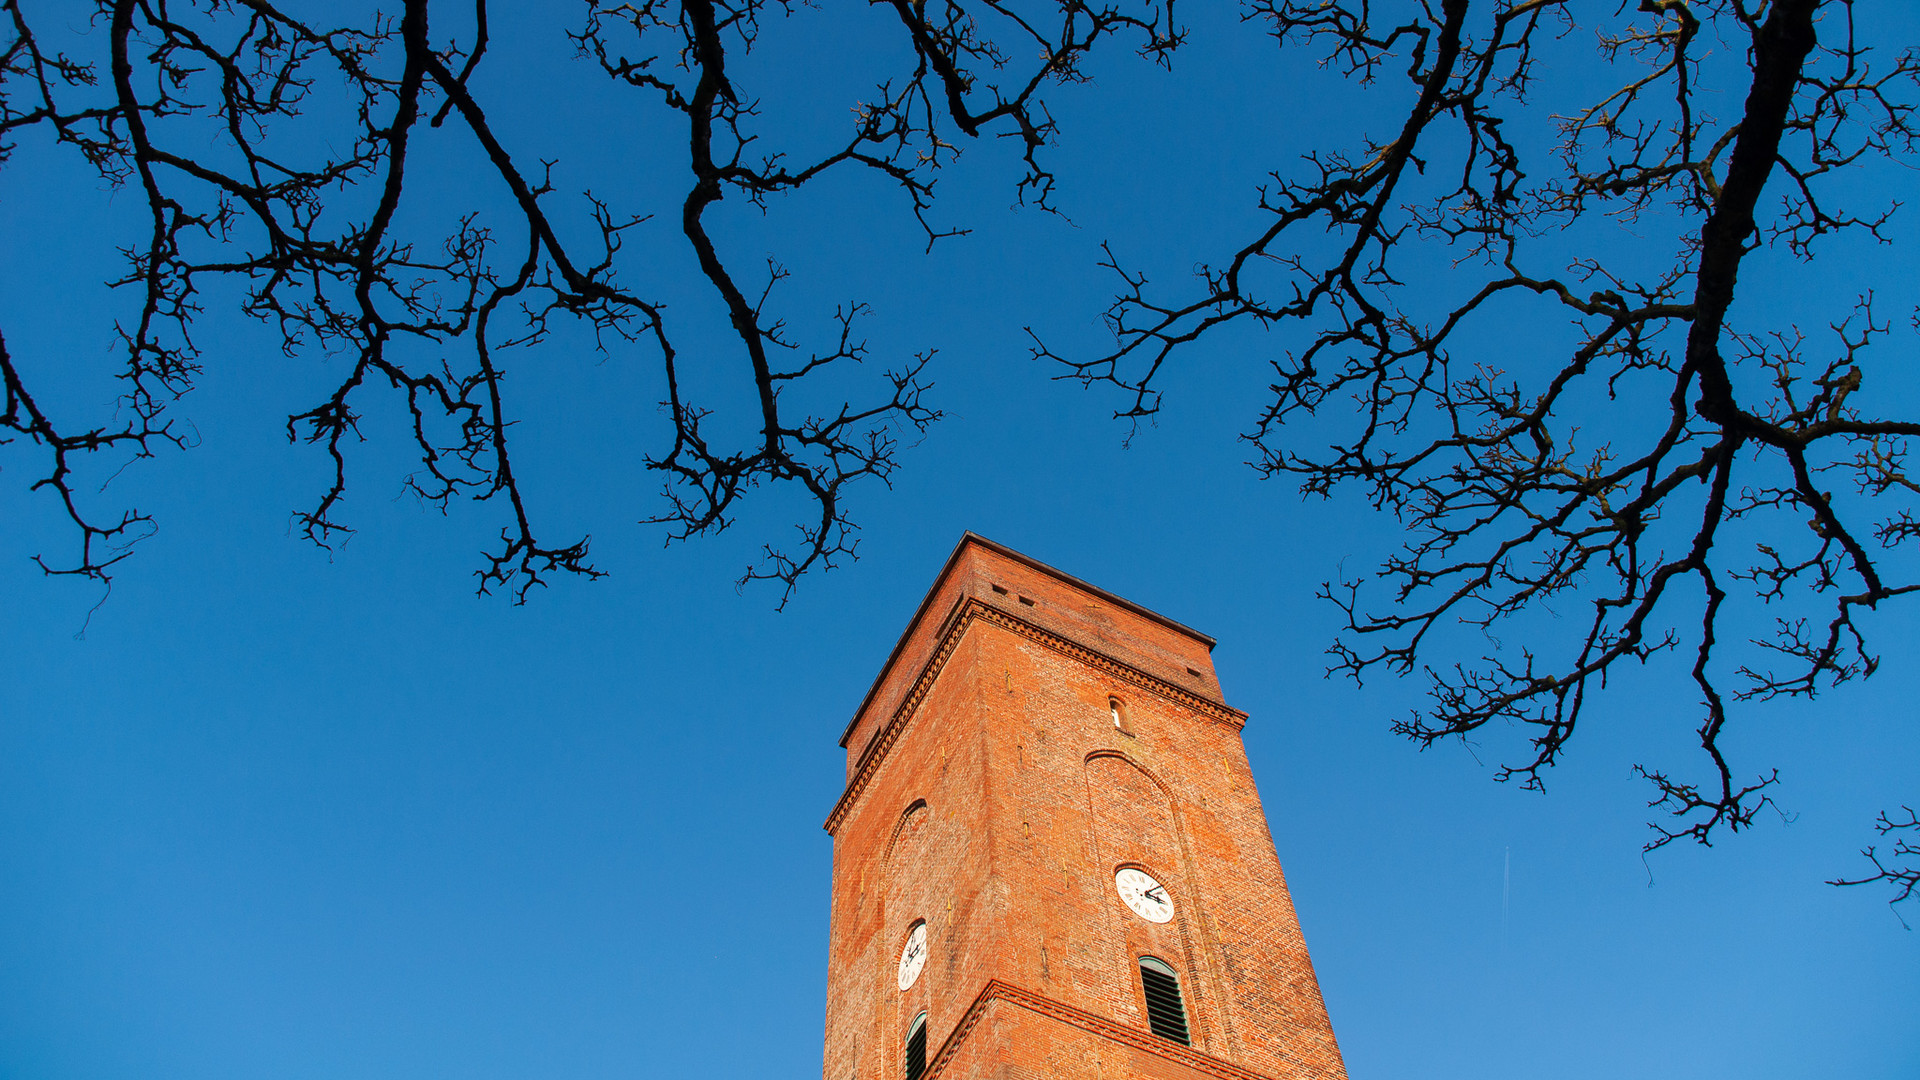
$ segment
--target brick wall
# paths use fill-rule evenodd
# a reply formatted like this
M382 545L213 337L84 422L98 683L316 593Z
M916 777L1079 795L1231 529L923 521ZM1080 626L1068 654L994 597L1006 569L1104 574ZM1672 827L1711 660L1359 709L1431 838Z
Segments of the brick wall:
M907 1025L924 1009L938 1077L1344 1077L1344 1071L1240 742L1242 715L1224 705L1209 657L1210 639L971 535L947 564L846 733L849 786L827 823L836 838L824 1080L886 1080L900 1075ZM1148 1034L1137 967L1140 955L1158 956L1178 970L1192 1037L1191 1051ZM1165 884L1174 899L1174 920L1157 925L1134 916L1114 894L1113 873L1122 865L1139 866ZM897 990L894 966L912 923L926 920L930 958L913 988ZM1129 731L1115 730L1107 703L1124 702Z

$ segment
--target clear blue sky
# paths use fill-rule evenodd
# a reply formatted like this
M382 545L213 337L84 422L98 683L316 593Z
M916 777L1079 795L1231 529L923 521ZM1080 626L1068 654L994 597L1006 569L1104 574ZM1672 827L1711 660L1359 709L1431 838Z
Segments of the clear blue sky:
M1203 20L1172 75L1123 57L1098 67L1098 85L1057 95L1064 219L1009 210L1005 148L981 147L943 182L942 217L977 230L924 256L903 211L874 225L875 187L848 181L757 212L724 204L721 239L744 264L772 251L796 272L786 299L797 324L817 330L836 299L869 300L875 356L939 347L937 404L951 415L908 453L894 489L858 492L862 561L806 584L783 614L771 593L730 584L789 509L776 494L720 539L662 551L640 455L658 443L648 359L558 347L512 364L525 483L554 535L591 531L604 582L559 584L522 607L471 596L469 572L496 522L470 506L443 518L402 498L391 411L371 416L348 511L361 533L331 559L289 535L288 512L319 490L324 462L280 433L330 371L313 357L287 358L210 297L204 384L180 405L201 445L133 467L110 490L161 520L79 639L93 591L40 578L27 559L64 541L15 447L0 468L0 1080L354 1080L815 1075L823 1028L830 838L819 828L841 785L840 730L959 533L971 528L1213 635L1227 699L1250 713L1246 744L1351 1074L1360 1078L1909 1077L1920 1073L1920 935L1904 931L1877 894L1820 884L1857 869L1874 811L1920 797L1912 613L1882 620L1883 673L1812 703L1744 713L1732 745L1746 771L1780 764L1791 824L1772 819L1718 847L1642 854L1647 790L1628 766L1651 759L1688 769L1696 695L1672 664L1628 673L1598 704L1545 796L1493 784L1508 736L1419 754L1387 731L1419 687L1327 681L1322 671L1338 613L1311 598L1317 583L1386 549L1393 527L1348 502L1308 503L1241 466L1272 340L1226 334L1188 357L1161 422L1124 447L1107 399L1049 379L1026 355L1025 324L1064 348L1097 349L1107 284L1092 267L1105 238L1166 280L1242 237L1261 172L1363 120L1260 38ZM107 360L111 229L137 208L28 139L0 179L0 321L12 351L81 412L112 394L82 373ZM513 131L579 169L624 178L636 200L683 183L671 154L659 155L538 19L505 11L494 92L526 89ZM795 42L756 62L770 111L836 131L866 74L838 58L872 46L820 12L802 10ZM662 245L659 293L702 315L668 218L649 241ZM1839 262L1814 281L1792 266L1753 279L1760 296L1846 285ZM1910 305L1913 273L1886 281ZM569 85L565 112L537 111Z

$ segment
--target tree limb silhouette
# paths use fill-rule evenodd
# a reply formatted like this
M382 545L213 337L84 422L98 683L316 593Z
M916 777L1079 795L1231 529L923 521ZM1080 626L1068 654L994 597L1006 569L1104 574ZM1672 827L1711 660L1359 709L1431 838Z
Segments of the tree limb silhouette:
M1425 672L1432 704L1395 725L1419 745L1471 737L1496 721L1532 731L1529 748L1497 774L1536 789L1570 744L1591 697L1622 664L1685 648L1702 709L1695 736L1710 768L1700 780L1644 764L1662 815L1647 849L1744 829L1771 803L1778 772L1745 773L1729 761L1730 702L1802 696L1875 670L1863 615L1918 589L1907 448L1920 423L1869 391L1912 354L1874 365L1891 325L1868 295L1828 320L1833 346L1822 353L1764 308L1735 305L1742 269L1781 254L1804 262L1840 233L1881 241L1892 205L1856 216L1838 207L1840 176L1911 163L1918 58L1911 48L1884 57L1856 32L1854 6L1839 0L1650 0L1612 14L1559 0L1447 0L1393 4L1262 0L1251 7L1283 47L1315 49L1321 62L1369 86L1400 70L1405 80L1393 136L1349 151L1312 153L1259 194L1266 226L1230 256L1200 269L1197 290L1157 289L1107 249L1121 291L1106 316L1116 346L1096 359L1065 358L1035 343L1068 377L1119 392L1117 416L1135 425L1156 413L1169 366L1193 342L1228 324L1251 323L1295 334L1251 432L1257 469L1323 497L1353 485L1404 525L1408 540L1373 576L1327 584L1348 625L1331 653L1344 674ZM1597 40L1601 90L1575 100L1586 71L1542 76L1544 64L1574 65L1580 40ZM1461 624L1484 632L1485 655L1444 660ZM1746 629L1769 604L1780 610L1770 634ZM1585 613L1572 631L1555 621L1570 604Z
M949 133L1022 139L1025 167L1016 191L1044 205L1053 179L1039 156L1052 130L1044 93L1077 77L1083 56L1120 32L1138 36L1140 52L1159 58L1178 41L1168 0L1118 7L1067 0L1030 5L1024 15L999 2L877 6L872 15L902 38L913 63L858 104L842 143L794 165L783 150L758 157L757 143L799 141L762 123L729 64L751 50L764 20L794 13L766 0L583 0L566 35L598 76L640 92L632 108L677 116L691 180L679 205L680 235L732 331L732 348L703 339L690 355L686 327L651 295L658 252L632 243L657 209L596 198L591 182L560 192L555 169L498 123L485 78L490 38L488 5L406 0L391 10L248 0L97 0L98 59L74 59L44 46L18 0L0 0L11 29L0 58L0 139L43 133L145 204L146 235L127 245L119 288L137 302L121 326L122 415L132 419L103 427L57 420L33 389L32 366L0 349L7 396L0 432L44 453L42 477L80 537L75 555L45 570L105 581L152 522L137 512L100 520L74 479L84 460L182 445L167 411L212 360L194 340L203 300L217 283L242 291L241 311L276 328L287 356L342 356L349 362L331 389L287 418L286 434L325 453L332 479L295 520L303 536L324 547L346 539L351 456L373 396L388 390L405 405L415 466L406 486L431 505L502 499L507 521L476 573L478 591L506 590L518 601L556 575L599 577L587 540L547 540L508 447L515 414L501 352L537 355L563 322L587 329L601 348L658 364L665 429L640 461L664 480L662 509L645 517L679 541L726 530L750 491L773 484L802 492L810 505L793 546L771 544L741 579L778 582L783 606L801 576L855 555L848 489L867 479L888 483L903 439L940 418L926 398L932 350L890 359L867 397L822 404L826 373L870 359L855 324L867 307L847 301L832 316L839 332L816 346L793 338L768 306L786 272L774 266L756 283L708 227L714 208L731 194L759 205L837 171L865 170L899 192L931 243L957 232L931 223L935 174L959 152ZM449 231L424 226L446 199L416 159L477 150L495 194L456 208ZM716 405L681 377L690 361L749 390L757 411L752 438L716 434Z

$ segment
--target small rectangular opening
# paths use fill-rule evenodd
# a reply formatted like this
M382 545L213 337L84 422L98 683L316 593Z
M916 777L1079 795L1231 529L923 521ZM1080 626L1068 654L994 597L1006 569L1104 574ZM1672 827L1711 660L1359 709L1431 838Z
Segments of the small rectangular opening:
M1204 677L1202 672L1192 667L1187 667L1186 670L1190 675L1197 677Z
M1035 601L1025 596L1019 596L1018 599L1021 604L1029 606L1035 606Z
M1001 595L1007 595L1009 591L1007 588L998 584L992 584L991 588L994 593Z

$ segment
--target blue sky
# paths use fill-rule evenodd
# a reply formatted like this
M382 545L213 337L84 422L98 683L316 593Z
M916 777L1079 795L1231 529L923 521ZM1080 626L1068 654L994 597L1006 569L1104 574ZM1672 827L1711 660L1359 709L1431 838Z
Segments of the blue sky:
M497 528L488 508L425 512L399 493L405 462L375 409L348 508L359 535L331 557L291 537L287 514L319 490L324 462L280 432L330 371L314 357L289 358L209 300L206 379L181 405L201 445L134 466L110 490L161 520L79 637L95 592L40 577L27 558L64 540L16 447L0 464L0 1079L805 1076L819 1068L831 841L819 828L843 777L837 734L961 531L974 529L1219 638L1215 661L1229 701L1251 714L1245 742L1351 1072L1357 1078L1911 1076L1920 1071L1920 944L1873 893L1820 884L1856 870L1874 812L1917 797L1911 614L1881 619L1882 674L1814 701L1743 712L1734 746L1746 771L1780 764L1788 811L1717 847L1642 854L1647 790L1628 767L1651 758L1687 769L1696 698L1680 667L1660 662L1615 681L1542 796L1491 782L1508 736L1420 753L1388 732L1420 687L1328 681L1323 652L1338 623L1314 587L1393 541L1392 525L1351 502L1310 503L1242 466L1272 342L1250 332L1218 336L1184 361L1161 421L1125 445L1107 399L1057 381L1027 358L1025 325L1072 349L1098 349L1108 284L1093 268L1103 238L1167 281L1243 236L1261 173L1364 116L1262 40L1196 13L1196 39L1171 74L1118 58L1057 100L1062 217L1011 210L1006 148L980 146L942 182L942 216L976 230L925 255L904 211L852 179L758 212L724 203L720 239L746 263L773 251L795 272L786 298L798 327L817 330L837 299L870 301L875 356L939 347L937 404L950 416L907 452L893 489L858 492L861 561L805 583L788 608L731 582L792 508L775 492L719 539L663 549L640 457L659 437L646 358L597 355L566 341L510 365L525 421L515 432L534 508L556 534L590 532L606 581L560 584L521 607L470 595L477 550ZM0 244L37 257L0 260L0 328L76 414L111 397L84 373L107 357L111 231L135 206L27 140L0 178ZM651 129L575 69L536 18L504 13L524 56L492 70L504 99L524 84L520 138L565 149L568 168L622 177L638 201L682 183ZM835 131L862 76L833 57L877 45L818 12L803 11L791 40L771 34L758 69L771 117ZM1863 271L1838 258L1813 275L1788 263L1749 279L1756 296L1806 298ZM659 287L703 334L714 324L663 227ZM559 115L535 109L565 79L582 88ZM1912 303L1903 247L1885 281Z

